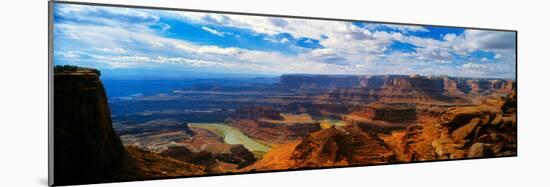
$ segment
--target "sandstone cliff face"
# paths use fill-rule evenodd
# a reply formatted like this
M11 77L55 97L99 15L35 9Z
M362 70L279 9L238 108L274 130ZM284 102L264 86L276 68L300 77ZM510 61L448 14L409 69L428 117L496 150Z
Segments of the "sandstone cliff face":
M112 127L111 115L109 109L105 92L97 71L91 69L77 68L71 69L56 69L54 76L54 175L54 181L56 185L82 183L99 182L112 176L114 172L122 166L124 155L124 149L119 138L115 133Z
M391 76L377 76L367 77L370 79L377 80L374 82L382 82L382 84L373 85L368 83L365 88L368 89L374 89L379 90L378 96L380 101L391 102L415 102L438 101L448 101L457 99L445 94L445 87L444 80L440 78L437 78L418 76L389 75Z
M409 127L402 138L402 149L407 158L406 161L469 158L500 156L511 156L517 154L517 146L516 97L515 92L506 97L497 99L488 99L478 106L456 107L449 110L438 120L424 123L424 124Z
M414 107L402 105L394 104L387 104L378 102L376 103L372 103L368 105L362 105L350 106L350 110L353 115L364 117L371 120L379 120L393 122L408 122L416 120L416 112Z
M54 78L54 185L65 185L122 181L149 178L185 176L205 174L206 169L204 165L189 163L130 146L124 148L120 139L113 129L110 110L104 88L99 78L100 74L98 70L69 66L63 66L55 68ZM185 124L170 125L162 127L184 131L191 131Z
M324 89L328 88L345 87L355 87L359 85L359 76L351 75L318 75L296 74L285 74L280 77L280 83L284 88L295 89L317 89L321 88Z
M481 94L488 91L510 93L515 88L515 84L512 80L490 79L461 78L441 76L420 76L414 75L410 76L400 75L378 75L374 76L360 76L359 88L355 87L336 88L328 94L330 98L347 102L359 101L364 102L372 102L376 101L391 102L459 102L463 103L466 102L462 97L466 95L474 95Z

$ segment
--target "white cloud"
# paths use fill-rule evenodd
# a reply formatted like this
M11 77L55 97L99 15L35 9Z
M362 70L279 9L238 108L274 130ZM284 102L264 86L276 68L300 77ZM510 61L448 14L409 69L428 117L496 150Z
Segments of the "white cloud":
M468 70L474 71L478 71L482 69L486 68L486 66L481 64L478 64L470 62L468 63L467 63L463 65L462 66L463 69Z
M161 48L166 46L163 44L163 43L155 41L149 41L149 43L152 47L157 48Z
M472 52L476 50L490 51L494 52L503 51L515 50L515 33L511 32L494 31L476 30L471 30L469 29L459 36L447 34L444 38L449 42L449 46L451 46L454 50L462 52Z
M421 48L417 48L417 54L419 59L422 60L432 60L438 62L448 62L453 60L454 58L453 56L447 48L445 48L434 46L426 46L428 47Z
M377 27L385 27L397 30L405 33L412 32L428 32L429 30L421 26L406 25L388 24L371 24L374 25Z
M165 23L159 23L156 25L159 25L161 29L161 31L165 31L170 29L171 27L171 26Z
M64 52L56 51L55 50L54 54L63 56L65 58L79 58L81 53L80 52L71 50L71 51Z
M509 78L515 77L515 71L513 71L515 68L515 64L502 64L488 63L480 64L472 62L468 62L468 63L462 65L461 68L461 75L465 76L480 77L511 77Z
M95 48L96 50L109 53L124 53L128 52L123 48L117 47L113 48Z
M223 37L225 34L226 33L213 29L208 27L202 26L201 29L206 31L212 34Z
M400 31L404 33L413 32L428 32L426 28L419 26L415 26L384 24L368 24L363 28L357 26L349 22L340 22L317 20L290 19L282 21L278 18L234 15L217 15L192 12L194 13L180 13L186 19L205 24L219 24L252 30L255 32L269 35L273 35L281 33L289 33L295 38L309 38L319 40L319 44L328 49L334 51L330 58L317 59L324 63L326 59L344 59L352 63L364 63L375 60L384 55L392 41L399 41L409 43L418 46L416 56L420 60L428 61L432 60L436 63L449 63L453 58L451 53L452 49L452 44L448 41L453 40L458 36L449 35L445 37L446 41L412 36L406 36L397 32L371 31L368 29L376 29L384 27ZM270 37L266 37L265 40L278 42ZM311 40L307 39L306 43L311 43Z
M286 38L282 38L280 41L280 43L289 43L289 40Z
M94 47L99 51L111 53L110 55L101 55L88 51L90 57L100 61L109 67L116 68L160 64L171 64L198 67L222 68L238 71L253 69L258 72L279 73L314 73L385 74L424 73L428 74L439 73L471 75L475 73L497 75L508 71L515 73L515 57L509 35L486 31L468 31L460 35L450 34L443 36L443 40L406 35L410 32L427 32L426 27L383 24L382 26L403 32L388 32L381 30L370 30L368 26L363 28L348 22L340 22L319 20L287 19L254 16L211 14L191 12L162 12L167 15L201 24L204 31L220 36L235 34L214 29L209 25L219 25L247 29L259 34L266 34L265 40L277 43L290 43L289 37L278 39L280 33L288 33L295 39L308 38L304 41L318 40L323 49L300 49L297 55L284 55L276 51L263 51L233 47L222 47L213 45L195 44L187 41L160 36L147 26L157 25L163 30L169 30L170 26L159 22L159 15L149 11L118 9L123 11L105 10L75 6L62 9L64 15L78 14L77 19L88 21L100 21L100 25L80 23L55 23L56 40L71 40L82 46ZM505 65L501 67L492 66L482 66L473 62L462 65L449 65L454 58L452 53L465 57L474 50L485 50L495 52L494 58ZM393 52L388 48L395 40L417 46L415 52ZM64 53L60 52L56 53L66 58L77 58L84 55L68 50ZM147 52L138 52L143 48L149 48ZM109 19L109 16L117 16L117 19ZM107 13L103 15L95 15L99 13ZM129 24L131 19L133 24Z
M115 8L96 6L78 5L66 4L61 5L56 5L56 14L57 14L71 21L75 21L81 23L91 23L108 25L114 27L128 27L130 26L135 27L136 23L144 23L148 25L155 24L159 21L160 17L143 10L139 9L125 8Z

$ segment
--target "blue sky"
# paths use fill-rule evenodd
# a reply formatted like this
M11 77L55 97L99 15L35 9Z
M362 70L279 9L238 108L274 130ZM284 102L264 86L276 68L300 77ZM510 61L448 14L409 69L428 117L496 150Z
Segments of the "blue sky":
M289 73L328 74L358 74L365 75L398 74L444 75L466 77L509 78L515 79L515 32L488 31L441 27L382 24L363 22L348 22L267 17L158 10L59 4L55 4L54 17L54 63L61 65L66 64L96 68L102 71L106 78L151 77L163 78L223 76L244 76L277 75Z

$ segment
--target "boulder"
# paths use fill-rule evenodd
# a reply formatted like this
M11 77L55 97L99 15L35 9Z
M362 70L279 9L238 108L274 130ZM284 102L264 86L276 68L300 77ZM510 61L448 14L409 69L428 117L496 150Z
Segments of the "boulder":
M493 108L488 106L480 105L481 106L458 107L450 109L444 116L443 119L445 120L442 124L442 126L447 127L453 130L460 127L465 124L470 122L474 118L481 118L477 120L484 119L486 115L493 116L498 112Z
M469 158L474 158L487 157L491 151L490 144L482 143L475 143L468 149L467 156Z
M473 134L473 133L476 128L480 123L480 118L473 118L467 124L460 127L452 132L452 137L455 142L460 142L466 140L466 138Z

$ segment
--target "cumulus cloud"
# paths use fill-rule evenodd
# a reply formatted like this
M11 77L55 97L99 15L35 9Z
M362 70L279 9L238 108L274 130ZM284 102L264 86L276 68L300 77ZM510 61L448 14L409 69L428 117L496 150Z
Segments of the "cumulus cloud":
M370 24L360 25L349 22L342 22L319 20L293 19L239 15L201 13L195 12L154 11L150 10L69 5L57 6L59 16L69 18L55 23L55 43L62 44L63 48L56 48L56 55L68 59L80 59L89 63L99 62L107 68L127 68L167 64L194 67L207 67L246 72L282 73L370 74L446 74L456 76L472 76L513 77L515 73L515 33L490 31L466 30L460 34L446 34L440 39L416 36L410 33L431 32L427 27L385 24ZM166 31L172 29L171 25L159 22L161 17L165 19L176 19L194 24L204 31L220 37L229 38L251 33L255 37L262 37L266 41L287 46L298 54L284 54L280 51L275 50L255 49L250 46L222 46L213 44L195 43L161 34L157 31ZM390 45L396 41L416 46L410 51L405 52L393 50ZM307 48L297 45L297 41L315 43L319 47ZM251 31L241 33L224 31L220 26ZM484 51L494 56L475 57L471 54L477 51ZM80 49L76 46L86 46L90 49Z
M493 51L498 51L515 50L515 33L511 32L485 31L487 30L465 30L463 34L458 36L452 34L448 34L443 37L447 40L453 49L462 52L471 52L476 50Z

